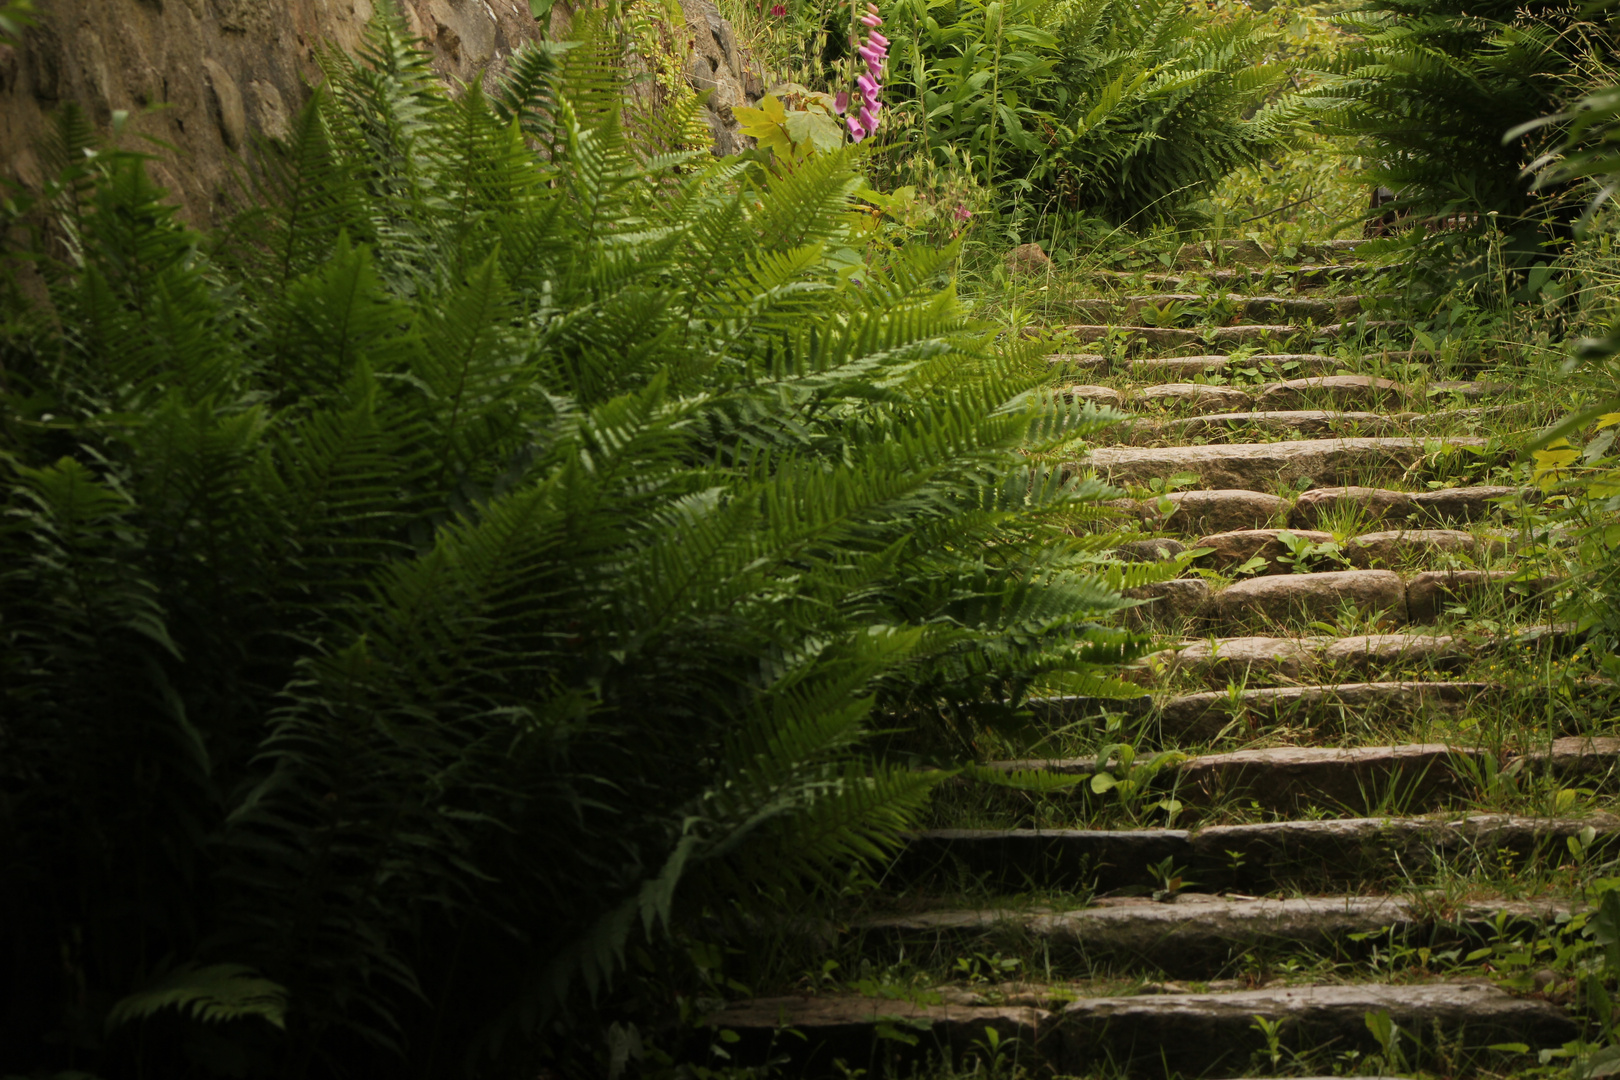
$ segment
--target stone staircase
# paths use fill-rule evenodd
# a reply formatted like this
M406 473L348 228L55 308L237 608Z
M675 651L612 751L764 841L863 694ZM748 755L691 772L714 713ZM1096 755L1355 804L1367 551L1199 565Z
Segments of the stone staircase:
M1516 435L1548 419L1489 371L1443 370L1413 345L1402 324L1370 315L1377 278L1345 242L1303 246L1286 260L1249 242L1185 246L1163 274L1097 274L1094 297L1055 303L1059 394L1131 415L1067 467L1132 492L1114 508L1140 535L1115 553L1128 564L1180 560L1181 575L1135 588L1123 623L1155 633L1164 645L1126 673L1140 696L1033 701L1029 752L991 766L1023 787L957 781L961 825L916 834L885 877L881 909L839 927L841 949L876 969L935 970L927 985L754 998L712 1015L737 1062L776 1060L790 1075L843 1076L840 1063L875 1074L932 1056L1043 1075L1206 1078L1429 1070L1453 1077L1509 1075L1585 1031L1556 972L1479 965L1511 948L1529 952L1572 915L1577 865L1620 845L1620 818L1581 809L1581 800L1614 787L1620 740L1519 724L1527 664L1550 670L1579 642L1542 605L1558 581L1534 575L1517 555L1531 542L1517 517L1539 494L1490 471L1516 457ZM1093 732L1101 755L1060 756L1058 732Z

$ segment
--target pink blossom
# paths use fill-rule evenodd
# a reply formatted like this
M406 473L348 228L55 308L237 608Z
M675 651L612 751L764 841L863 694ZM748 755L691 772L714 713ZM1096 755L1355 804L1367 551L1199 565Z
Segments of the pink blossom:
M774 17L784 17L787 13L786 5L778 3L774 5L770 10L770 14Z
M843 115L848 107L850 96L847 92L841 92L835 95L834 102L835 112L839 115Z
M868 3L866 14L859 17L859 21L869 29L866 37L857 50L858 55L865 61L866 73L858 76L856 83L862 102L858 116L846 118L846 123L855 141L859 142L875 133L878 125L877 119L882 107L880 103L882 69L889 43L876 29L883 21L875 4ZM840 114L848 101L847 95L840 95Z
M955 209L952 216L958 221L968 221L971 217L971 211L964 205L959 204Z

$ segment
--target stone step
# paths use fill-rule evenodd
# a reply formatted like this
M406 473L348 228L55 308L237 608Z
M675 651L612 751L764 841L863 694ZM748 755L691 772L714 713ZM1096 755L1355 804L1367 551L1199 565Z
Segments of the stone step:
M985 1006L946 1003L938 992L922 992L909 997L865 997L849 994L764 998L733 1002L708 1017L709 1026L726 1033L727 1066L792 1066L789 1075L807 1077L903 1075L902 1069L945 1058L964 1066L986 1042L986 1029L993 1030L1006 1048L1002 1064L1042 1068L1043 1025L1049 1024L1054 1014L1041 1008L1007 1005Z
M1265 384L1251 391L1240 387L1199 383L1178 383L1160 384L1122 393L1121 400L1134 404L1166 405L1206 412L1245 409L1252 405L1259 411L1272 412L1308 411L1344 411L1344 407L1381 408L1381 415L1392 415L1412 420L1425 414L1411 412L1389 414L1386 407L1392 403L1417 399L1421 396L1396 381L1361 375L1317 375ZM1453 410L1460 415L1475 416L1479 410Z
M1353 567L1364 568L1379 566L1392 567L1421 558L1431 558L1437 555L1461 555L1477 562L1501 557L1508 551L1508 542L1502 537L1480 537L1464 531L1451 529L1410 529L1383 531L1363 534L1352 538L1344 546L1346 556Z
M1240 388L1196 383L1169 383L1150 386L1131 392L1126 399L1133 405L1163 406L1194 411L1215 412L1236 408L1246 408L1252 399L1248 392Z
M1256 432L1297 436L1424 436L1464 428L1484 418L1481 414L1521 411L1518 405L1489 410L1458 409L1431 413L1346 411L1327 409L1250 410L1223 412L1214 410L1242 403L1235 394L1214 394L1180 389L1194 384L1170 384L1177 389L1154 387L1161 397L1144 403L1151 404L1172 400L1183 409L1209 414L1163 420L1150 416L1134 416L1116 430L1120 442L1138 445L1153 439L1203 439L1209 441L1248 441ZM1086 401L1085 392L1095 391L1104 399L1097 402L1119 408L1131 402L1117 391L1102 395L1109 388L1073 387L1071 395Z
M1123 1080L1180 1075L1214 1078L1248 1075L1270 1049L1257 1017L1274 1028L1278 1055L1328 1068L1345 1052L1373 1055L1381 1049L1366 1020L1370 1014L1385 1014L1401 1030L1406 1059L1416 1067L1444 1061L1448 1071L1516 1060L1515 1052L1490 1048L1525 1043L1532 1051L1560 1046L1576 1037L1579 1029L1564 1011L1546 1001L1518 998L1482 980L1450 983L1300 985L1218 993L1182 993L1066 999L1061 987L1045 988L1057 1011L1022 1005L947 1004L944 993L923 991L903 997L862 997L850 994L766 998L731 1003L707 1017L710 1027L727 1033L729 1065L759 1065L776 1058L798 1075L896 1074L896 1068L948 1057L961 1069L977 1058L1000 1057L1000 1066L1091 1075L1097 1068ZM1001 1053L991 1051L985 1029L995 1030Z
M1254 578L1238 581L1212 594L1200 617L1223 629L1286 625L1316 621L1328 621L1353 610L1359 618L1374 617L1391 628L1408 623L1406 586L1399 575L1389 570L1341 570Z
M1261 575L1296 573L1290 541L1316 545L1333 545L1337 555L1315 557L1308 565L1318 569L1330 569L1347 564L1354 568L1393 567L1418 559L1448 554L1463 555L1476 561L1498 557L1508 550L1507 540L1499 537L1478 537L1462 530L1434 529L1392 530L1360 534L1339 545L1331 533L1304 529L1248 528L1209 534L1192 541L1187 547L1210 550L1193 561L1195 566L1226 571L1249 565L1253 559L1265 559L1265 565L1248 570Z
M1359 486L1314 488L1300 495L1289 512L1288 521L1291 526L1309 528L1346 505L1355 508L1367 522L1411 520L1468 523L1502 515L1504 503L1509 507L1539 504L1540 494L1536 489L1489 485L1411 492Z
M1519 1042L1534 1050L1559 1048L1579 1031L1565 1011L1546 1001L1518 998L1483 981L1405 985L1341 984L1216 993L1080 999L1065 1007L1050 1023L1052 1030L1039 1045L1062 1073L1106 1068L1110 1076L1162 1078L1171 1075L1226 1077L1245 1075L1265 1056L1269 1046L1257 1017L1277 1026L1279 1055L1328 1067L1343 1053L1377 1054L1381 1049L1367 1022L1368 1014L1385 1014L1402 1032L1407 1063L1416 1066L1442 1064L1448 1075L1517 1060L1528 1066L1536 1059L1490 1048Z
M1293 288L1316 288L1330 284L1354 281L1378 274L1378 269L1362 263L1341 264L1277 264L1255 268L1245 267L1224 269L1214 268L1182 273L1163 273L1131 274L1127 272L1101 272L1093 276L1103 280L1128 281L1139 280L1147 285L1174 290L1184 290L1199 283L1207 283L1216 287L1240 289L1254 283L1273 281L1285 282Z
M1100 478L1117 485L1145 486L1152 480L1184 474L1192 475L1198 488L1261 491L1306 480L1340 487L1375 474L1400 479L1426 458L1431 445L1484 450L1488 441L1478 437L1457 437L1431 440L1409 437L1346 437L1257 443L1155 447L1108 446L1094 449L1073 467L1095 471Z
M1378 408L1385 411L1391 403L1421 398L1421 394L1395 381L1362 375L1314 375L1264 384L1251 391L1242 387L1181 382L1154 385L1124 393L1122 400L1213 411L1254 406L1267 411L1285 411L1304 406L1320 409L1341 407Z
M1092 298L1070 301L1061 305L1063 310L1097 323L1136 322L1144 312L1175 307L1198 313L1207 312L1212 305L1222 305L1230 317L1254 323L1305 322L1323 323L1351 318L1362 311L1363 298L1358 296L1326 298L1284 296L1208 295L1181 292L1111 298Z
M1488 416L1530 411L1533 406L1507 406L1485 410L1467 409L1442 410L1430 413L1406 412L1375 412L1333 409L1308 409L1217 411L1221 408L1240 404L1235 395L1200 394L1188 391L1181 396L1179 411L1197 411L1206 414L1165 419L1150 414L1135 413L1104 437L1119 445L1151 445L1154 440L1201 440L1211 442L1246 442L1260 435L1332 437L1395 436L1443 438L1466 435ZM1126 408L1134 404L1160 404L1156 401L1141 403L1119 394L1114 408Z
M1323 410L1287 410L1283 411L1243 411L1182 418L1166 422L1134 421L1125 429L1133 439L1162 435L1175 439L1206 439L1217 443L1231 438L1240 441L1258 432L1300 436L1307 435L1385 436L1413 431L1411 414L1388 415L1364 412L1342 412Z
M1362 408L1382 407L1405 402L1414 396L1399 382L1365 375L1331 375L1294 379L1263 386L1253 400L1259 410L1285 410L1327 404L1344 407L1351 406Z
M1286 255L1286 249L1273 245L1265 245L1253 239L1194 242L1183 244L1177 251L1174 262L1177 268L1194 269L1208 265L1259 267L1279 266L1291 263L1321 263L1340 262L1352 256L1357 246L1366 241L1346 240L1314 241L1293 245L1293 255Z
M852 927L868 950L887 957L902 948L910 955L1030 954L1038 951L1048 968L1068 977L1084 978L1122 969L1160 973L1174 979L1209 980L1252 967L1255 957L1271 958L1304 952L1363 957L1377 938L1381 944L1412 942L1436 949L1494 933L1500 916L1504 927L1531 929L1548 924L1571 909L1567 903L1501 900L1465 902L1440 914L1434 905L1391 896L1322 896L1279 898L1182 893L1169 903L1142 897L1104 898L1080 909L1037 907L1023 910L989 907L946 909L869 920ZM1004 1002L1016 992L1010 987L996 995ZM963 995L962 1004L982 1004L974 995Z
M989 888L1094 890L1101 893L1157 887L1160 867L1175 866L1188 887L1209 893L1228 889L1258 894L1279 889L1324 891L1351 886L1361 890L1391 884L1445 861L1481 856L1496 864L1506 852L1524 869L1529 863L1558 867L1568 858L1567 841L1589 827L1594 830L1593 854L1614 850L1620 837L1620 819L1607 815L1561 818L1535 818L1486 814L1451 820L1417 817L1349 818L1212 826L1194 832L1178 829L1095 830L1077 829L945 829L913 833L890 870L898 880L913 882L970 877Z
M1250 369L1297 375L1331 374L1346 369L1348 362L1334 356L1312 353L1271 353L1253 355L1235 360L1228 355L1220 354L1132 358L1129 369L1132 376L1165 379L1203 375L1216 375L1240 369Z
M1510 384L1486 380L1438 380L1427 383L1424 390L1427 397L1453 397L1472 402L1507 395L1514 392L1517 388Z
M1160 743L1172 745L1187 741L1212 741L1235 726L1238 735L1250 733L1269 723L1307 724L1313 716L1342 711L1361 723L1435 711L1455 712L1500 693L1499 685L1481 681L1410 681L1353 682L1246 689L1235 695L1224 689L1184 694L1164 702L1156 712Z
M1034 333L1056 332L1077 343L1088 344L1106 340L1121 341L1134 348L1169 349L1200 345L1239 347L1269 342L1353 340L1379 331L1398 332L1409 328L1406 323L1386 320L1348 320L1311 326L1294 324L1246 324L1191 328L1138 326L1118 324L1061 324L1044 329L1031 328Z
M1471 792L1468 770L1458 768L1459 762L1480 757L1478 748L1433 742L1392 746L1330 747L1276 747L1198 755L1159 770L1147 779L1155 790L1172 790L1182 803L1204 805L1236 800L1275 812L1296 813L1312 808L1367 814L1392 801L1407 813L1432 811ZM1590 783L1610 781L1620 755L1620 738L1586 736L1553 740L1551 747L1505 758L1498 763L1538 775L1549 774L1561 785L1577 779ZM990 763L987 767L1003 771L1091 777L1103 766L1094 758L1044 760L1030 759Z
M1219 631L1243 630L1372 617L1386 630L1414 623L1436 622L1451 610L1468 615L1501 615L1529 604L1539 604L1563 582L1562 578L1525 578L1512 570L1423 570L1407 580L1392 570L1327 570L1313 566L1309 572L1262 573L1214 590L1204 578L1175 578L1123 590L1124 598L1143 602L1124 612L1129 628L1190 618ZM1427 529L1422 533L1373 533L1361 538L1367 546L1350 547L1356 563L1383 562L1386 552L1436 552L1448 547L1433 536L1453 536L1442 529ZM1487 554L1491 544L1461 533L1449 549ZM1260 555L1282 555L1280 542L1259 547ZM1251 529L1258 536L1275 533L1275 529ZM1306 538L1322 538L1326 533L1305 533ZM1272 562L1267 568L1294 569Z
M1414 493L1374 487L1312 488L1293 500L1247 488L1182 490L1139 501L1131 511L1150 528L1189 537L1285 525L1294 530L1313 530L1346 507L1355 509L1364 525L1405 523L1419 527L1435 524L1467 524L1502 516L1520 505L1536 505L1541 494L1534 489L1482 485ZM1161 510L1160 499L1167 500L1168 512Z
M1463 667L1472 659L1504 648L1527 647L1566 648L1580 637L1572 623L1531 626L1495 638L1467 637L1409 632L1361 635L1345 637L1315 636L1286 637L1252 636L1192 640L1146 656L1135 671L1147 676L1160 671L1198 679L1217 688L1265 677L1299 682L1330 674L1340 675L1380 670L1420 668L1441 671Z
M1237 581L1220 590L1197 593L1208 597L1199 607L1191 607L1194 591L1174 595L1181 607L1169 602L1160 605L1164 612L1138 615L1162 620L1188 614L1222 630L1278 626L1317 621L1330 622L1353 611L1360 617L1375 617L1387 628L1436 621L1454 605L1474 614L1496 614L1495 608L1512 608L1540 602L1561 583L1561 578L1521 579L1516 572L1453 569L1419 572L1407 580L1389 569L1350 569L1267 575ZM1400 551L1403 537L1416 535L1392 533L1363 537L1372 544L1357 551L1359 559L1376 562L1384 551ZM1132 599L1168 598L1176 584L1163 582L1132 591ZM1441 550L1438 542L1427 550Z

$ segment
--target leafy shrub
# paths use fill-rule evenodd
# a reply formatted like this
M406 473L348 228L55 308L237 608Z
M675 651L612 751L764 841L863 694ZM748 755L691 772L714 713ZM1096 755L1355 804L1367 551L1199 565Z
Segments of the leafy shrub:
M950 252L909 252L877 267L862 261L850 156L830 152L753 186L741 165L666 148L691 116L634 140L621 129L617 55L602 31L567 49L523 52L501 84L447 96L395 16L380 11L360 59L326 54L326 77L251 209L218 237L181 227L135 154L95 149L81 121L64 112L61 174L31 217L47 300L13 274L0 344L5 526L0 535L0 897L8 1003L0 1036L10 1070L93 1069L105 1075L487 1075L484 1064L595 1056L615 999L602 995L632 947L650 969L666 931L705 913L715 934L888 850L941 776L882 760L870 736L874 719L912 752L962 748L1036 681L1107 693L1106 666L1135 655L1133 638L1092 622L1124 604L1092 563L1108 539L1068 537L1105 488L1064 479L1053 455L1107 418L1052 399L1034 346L998 346L937 282Z
M1607 25L1584 20L1577 5L1547 2L1526 5L1503 0L1467 5L1454 0L1375 0L1340 24L1363 40L1335 59L1321 84L1304 95L1330 132L1357 138L1368 181L1400 193L1399 205L1421 215L1484 214L1494 212L1509 218L1542 215L1523 166L1541 150L1541 144L1503 140L1509 129L1557 110L1578 91L1585 70L1614 47Z
M897 72L889 87L897 94L911 93L912 121L905 134L938 161L962 154L986 182L1039 210L1056 205L1122 223L1145 224L1183 212L1229 171L1288 145L1295 129L1293 105L1277 97L1288 76L1283 67L1263 62L1279 38L1262 19L1240 9L1156 0L1142 5L1116 0L1007 0L1003 2L905 0L891 18Z

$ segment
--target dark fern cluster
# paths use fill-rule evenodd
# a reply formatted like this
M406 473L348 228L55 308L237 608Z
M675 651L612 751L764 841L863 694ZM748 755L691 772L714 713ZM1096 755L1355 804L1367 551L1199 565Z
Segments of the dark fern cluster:
M1509 136L1510 130L1558 110L1577 96L1616 44L1607 16L1593 17L1580 4L1551 0L1527 4L1502 0L1464 4L1454 0L1375 0L1339 22L1359 40L1339 54L1318 85L1305 92L1302 99L1328 133L1356 139L1367 179L1398 194L1394 208L1425 217L1498 214L1509 223L1560 214L1548 201L1557 191L1535 188L1525 167L1550 145L1551 132L1543 129L1528 140Z
M1289 72L1270 60L1280 37L1261 17L1165 0L1024 0L986 5L972 0L905 0L892 17L897 73L890 87L916 119L903 133L940 164L962 162L999 194L1004 208L1017 204L1033 214L1078 213L1134 228L1182 218L1229 172L1289 147L1298 138L1297 106L1283 92Z
M0 350L0 635L0 1039L6 1071L106 1076L532 1076L544 1061L594 1065L631 957L640 976L658 966L658 943L685 927L738 925L888 852L946 771L913 766L964 750L1035 683L1103 694L1137 641L1094 621L1126 604L1096 562L1108 538L1071 536L1107 490L1063 474L1060 450L1110 418L1043 393L1039 352L972 326L940 274L951 253L913 250L860 262L851 157L829 152L777 177L678 147L690 116L627 133L611 12L586 18L579 42L520 54L501 83L446 93L397 18L381 10L359 57L325 55L325 80L269 168L256 204L215 235L183 228L136 154L96 148L82 122L65 112L58 180L11 228L38 227L12 264Z
M1215 16L1175 0L1065 0L1053 5L1052 25L1061 55L1053 70L1060 93L1053 110L1057 120L1040 155L1030 163L1031 182L1070 207L1080 207L1114 222L1141 226L1182 215L1230 172L1291 147L1298 137L1298 108L1291 95L1281 93L1288 84L1287 67L1270 61L1278 35L1254 15Z

